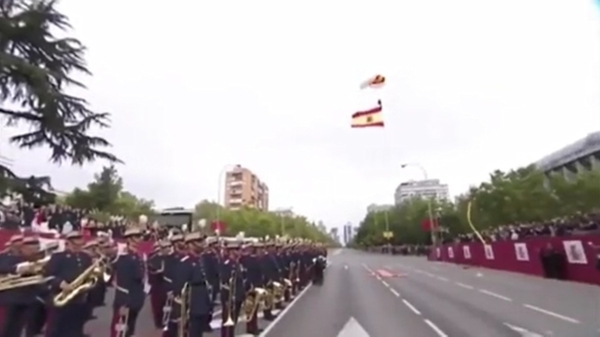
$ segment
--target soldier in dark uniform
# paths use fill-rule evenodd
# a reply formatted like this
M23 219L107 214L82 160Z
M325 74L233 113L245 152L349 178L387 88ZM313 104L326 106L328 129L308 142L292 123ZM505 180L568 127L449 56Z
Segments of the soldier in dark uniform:
M212 317L216 303L217 298L220 291L220 282L219 269L221 257L217 249L218 240L215 238L206 238L206 243L208 247L203 254L203 258L206 275L207 279L211 286L211 304L212 304L210 317L207 318L208 321L206 333L212 331L212 328L210 328L210 321L212 321Z
M120 334L125 337L130 337L135 334L136 324L138 316L143 306L146 295L146 270L144 258L138 250L138 245L142 237L142 232L136 228L132 228L125 231L123 235L127 242L127 246L124 252L117 257L112 264L114 279L115 295L113 305L113 318L111 326L111 336L114 337Z
M266 250L259 258L261 266L262 273L264 277L265 287L268 291L273 292L274 288L273 283L278 282L281 278L280 268L277 263L276 259L274 255L274 242L266 242L265 245ZM272 312L272 308L264 307L264 320L273 320L274 316Z
M178 266L182 258L186 255L184 241L182 235L178 234L172 236L170 240L172 247L172 251L165 255L164 260L163 281L164 291L166 296L165 303L170 302L172 306L163 308L163 311L168 313L163 315L166 321L163 321L163 337L176 337L177 335L179 316L179 305L174 303L175 291L175 281L179 277L177 276Z
M239 260L239 243L228 243L226 249L226 253L220 266L221 285L220 286L221 291L222 317L221 337L235 337L235 327L237 323L241 306L245 298L245 289L244 270ZM233 325L225 325L230 317L233 321Z
M242 248L242 256L240 257L240 261L243 267L246 271L246 284L247 288L246 291L257 288L265 288L265 281L262 273L261 262L256 254L257 250L263 245L259 243L251 243ZM256 311L253 316L248 319L246 323L246 333L254 335L259 335L261 332L258 325L258 311Z
M84 273L93 263L92 259L87 253L83 252L84 241L80 232L74 231L66 234L65 250L52 255L44 270L44 276L52 277L50 283L53 296L60 292L72 292L71 282ZM63 306L58 306L52 305L49 319L46 326L46 337L82 337L84 325L88 317L86 293L77 296Z
M28 314L33 304L36 300L37 288L39 287L34 285L31 286L21 287L5 291L7 292L4 298L5 309L2 327L0 330L0 337L7 337L20 336L27 322ZM23 240L18 254L11 254L6 256L1 267L0 273L7 274L31 275L32 270L27 263L34 261L39 249L39 243L37 239L30 237Z
M32 304L30 309L29 318L27 323L25 337L31 337L40 335L46 322L48 309L47 308L47 304L50 299L50 283L45 283L37 286L35 290L36 292L36 299ZM58 243L52 243L45 246L42 250L41 246L36 258L38 259L50 258L53 253L55 252L58 247Z
M186 319L187 323L185 330L188 331L188 336L201 337L206 330L206 326L212 309L210 284L207 279L201 254L202 252L202 237L200 233L196 232L185 236L185 242L189 248L188 254L182 258L178 266L176 286L176 302L180 303L185 302L188 311L179 314ZM187 292L187 296L182 293L185 288Z
M150 290L150 301L153 320L156 328L163 329L163 308L166 298L166 294L164 290L164 284L163 274L165 266L165 256L163 253L166 249L162 247L162 242L156 242L153 251L149 257L147 262L148 272L148 280L151 287Z
M9 264L4 267L10 269L10 261L13 260L9 257L12 255L18 255L20 251L20 246L23 240L23 235L13 235L5 245L4 249L0 253L0 269L7 263ZM7 296L8 292L0 292L0 324L2 323L7 302Z
M88 302L87 311L87 321L95 318L93 312L95 308L101 306L104 300L104 294L103 290L104 286L104 281L100 278L91 290L88 291L87 302ZM92 259L93 262L101 257L97 250L98 246L98 242L94 240L90 240L83 245L83 251L87 253Z

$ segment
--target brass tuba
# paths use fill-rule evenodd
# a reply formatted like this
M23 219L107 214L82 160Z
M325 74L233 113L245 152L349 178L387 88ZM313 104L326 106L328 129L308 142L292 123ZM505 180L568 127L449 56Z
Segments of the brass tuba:
M79 295L95 286L104 273L105 271L106 264L103 263L103 259L96 259L93 264L89 267L74 280L69 285L70 290L62 290L61 292L54 296L53 300L54 306L61 307L67 304L73 299Z
M251 320L258 311L262 308L264 308L266 302L267 290L262 288L254 287L247 292L243 305L243 310L246 317L246 321Z

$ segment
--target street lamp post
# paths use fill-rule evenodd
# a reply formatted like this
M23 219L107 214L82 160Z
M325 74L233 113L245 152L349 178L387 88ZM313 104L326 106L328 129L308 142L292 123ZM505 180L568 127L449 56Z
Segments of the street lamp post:
M437 229L434 222L432 207L432 198L427 197L428 203L428 211L429 223L431 235L432 244L435 246L437 243L437 238L436 233ZM405 168L408 166L412 166L417 168L421 170L422 174L423 174L424 180L428 180L428 174L426 170L422 165L413 163L406 163L408 164L403 164L402 163L401 168Z
M285 234L285 213L292 212L293 210L292 206L287 208L281 208L277 210L277 213L279 213L280 219L280 230L281 234L279 234L283 237Z

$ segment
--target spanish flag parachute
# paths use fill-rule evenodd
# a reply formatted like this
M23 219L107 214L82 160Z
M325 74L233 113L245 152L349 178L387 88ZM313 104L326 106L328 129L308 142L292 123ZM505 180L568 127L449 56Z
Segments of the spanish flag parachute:
M354 128L383 127L384 127L384 123L382 111L382 106L381 101L377 101L377 106L367 110L355 112L352 116L351 127Z
M372 88L374 89L383 87L385 84L386 78L382 75L378 74L364 81L360 84L360 89Z

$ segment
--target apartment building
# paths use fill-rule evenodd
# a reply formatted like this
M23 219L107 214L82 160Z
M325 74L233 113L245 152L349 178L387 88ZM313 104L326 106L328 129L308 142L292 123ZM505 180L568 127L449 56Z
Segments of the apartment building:
M394 196L395 204L398 205L411 198L433 198L439 200L448 199L449 194L448 185L439 183L441 182L437 179L427 179L429 180L411 181L401 183L396 189Z
M268 186L263 182L261 182L257 175L250 170L237 164L234 168L226 173L225 186L224 204L226 208L235 210L244 207L256 208L260 210L267 211L269 207L269 193Z

